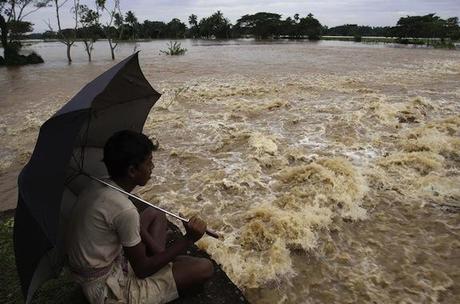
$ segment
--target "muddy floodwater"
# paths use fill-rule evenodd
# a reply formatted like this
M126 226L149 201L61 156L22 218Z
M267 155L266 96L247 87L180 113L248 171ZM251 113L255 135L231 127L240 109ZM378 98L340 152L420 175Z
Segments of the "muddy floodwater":
M140 51L140 64L147 79L163 95L150 113L144 129L145 133L158 139L161 147L154 156L155 167L151 182L137 192L146 199L184 215L200 214L208 221L208 225L223 236L222 241L204 237L198 245L209 252L253 303L460 303L460 51L394 47L341 42L288 42L257 43L249 40L219 42L186 40L182 43L188 50L185 56L171 57L158 54L168 41L122 44L116 55L120 59L130 54L135 47ZM73 49L74 63L68 66L65 61L65 47L56 43L36 43L28 47L43 55L46 64L16 68L0 68L0 177L16 171L28 160L41 124L57 110L85 84L112 65L106 42L97 42L92 64L87 63L83 48L79 46Z

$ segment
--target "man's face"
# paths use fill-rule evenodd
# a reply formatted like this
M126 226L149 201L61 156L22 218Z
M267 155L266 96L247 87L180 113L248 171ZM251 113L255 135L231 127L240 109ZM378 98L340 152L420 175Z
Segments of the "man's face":
M151 176L152 171L154 167L153 158L151 152L148 157L140 164L136 166L134 172L135 172L134 177L136 184L140 186L144 186L147 183Z

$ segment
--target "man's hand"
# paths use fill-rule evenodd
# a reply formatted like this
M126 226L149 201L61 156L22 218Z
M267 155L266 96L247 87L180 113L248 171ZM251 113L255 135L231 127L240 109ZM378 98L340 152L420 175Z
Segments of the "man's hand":
M194 242L198 241L204 234L206 230L206 224L203 220L196 216L193 216L189 221L188 223L184 222L183 221L184 228L185 226L186 233L185 237L190 240Z

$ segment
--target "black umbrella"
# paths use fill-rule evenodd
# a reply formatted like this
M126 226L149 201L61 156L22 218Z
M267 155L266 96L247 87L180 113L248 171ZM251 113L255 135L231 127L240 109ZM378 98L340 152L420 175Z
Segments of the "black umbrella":
M23 293L27 302L31 301L34 292L41 284L60 273L63 260L63 243L66 219L78 194L91 179L86 174L97 176L108 175L102 161L102 148L107 140L114 132L126 129L141 132L150 109L161 95L153 89L142 73L138 61L138 54L136 53L117 64L88 84L53 116L42 125L34 151L29 162L23 169L18 179L19 194L14 227L14 242L16 263Z

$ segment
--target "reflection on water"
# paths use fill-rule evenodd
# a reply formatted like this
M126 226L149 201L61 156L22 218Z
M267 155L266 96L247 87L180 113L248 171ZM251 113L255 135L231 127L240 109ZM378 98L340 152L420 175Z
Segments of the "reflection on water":
M184 57L159 56L167 41L141 42L137 47L141 52L141 66L147 78L163 95L150 114L144 132L158 138L160 143L153 180L138 193L163 207L190 215L198 213L208 219L209 225L224 236L224 240L204 239L198 244L212 254L253 303L438 303L460 303L460 223L459 219L460 199L460 89L460 53L454 51L391 48L342 42L291 42L257 43L245 40L217 42L187 40L182 43L189 50ZM45 57L46 64L0 70L0 87L8 93L0 98L0 172L5 172L28 159L40 125L87 82L112 65L105 42L97 42L93 63L87 63L83 48L74 48L74 64L65 64L65 47L56 43L38 43L30 46ZM133 51L134 44L122 44L116 56L120 59Z

